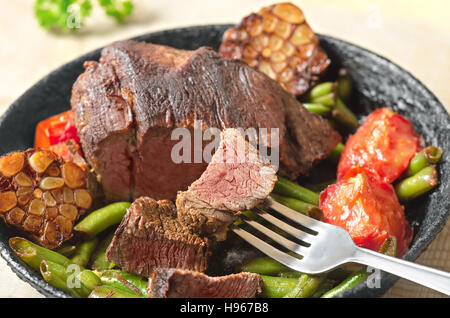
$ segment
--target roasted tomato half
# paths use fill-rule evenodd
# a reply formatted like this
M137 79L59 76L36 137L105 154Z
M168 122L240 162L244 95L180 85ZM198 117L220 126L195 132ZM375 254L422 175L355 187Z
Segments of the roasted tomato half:
M398 256L402 256L407 250L412 238L412 231L404 215L404 207L400 205L393 188L390 184L384 182L377 176L369 174L361 167L352 167L341 179L337 184L329 185L320 195L320 206L324 214L324 222L336 225L341 227L348 231L355 243L359 246L373 250L378 251L387 237L396 237L397 243Z
M74 121L72 111L66 111L66 112L53 116L41 122L37 125L35 137L35 148L50 149L50 146L52 146L70 139L72 139L79 145L80 141Z
M379 176L381 180L387 183L391 183L399 177L407 168L410 161L415 154L421 149L419 136L414 132L414 128L408 120L387 108L382 108L376 110L368 116L365 122L357 131L354 135L350 136L342 153L338 167L337 176L339 181L352 166L359 166L363 168L368 172Z

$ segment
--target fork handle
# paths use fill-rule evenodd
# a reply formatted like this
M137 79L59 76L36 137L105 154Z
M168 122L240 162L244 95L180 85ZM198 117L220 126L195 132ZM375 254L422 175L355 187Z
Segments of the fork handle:
M447 295L450 295L450 273L438 270L428 267L403 260L398 258L392 257L366 249L357 247L354 256L352 257L352 261L373 267L388 272L417 283L438 291Z

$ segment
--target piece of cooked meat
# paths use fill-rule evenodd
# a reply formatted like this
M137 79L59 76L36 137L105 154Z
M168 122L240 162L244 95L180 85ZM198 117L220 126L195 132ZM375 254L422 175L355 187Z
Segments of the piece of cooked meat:
M321 117L309 112L276 82L240 61L225 59L212 49L203 47L193 51L188 51L136 41L121 41L104 48L99 62L85 62L85 71L77 80L73 87L71 102L75 121L86 158L98 175L108 200L123 200L147 195L157 199L174 199L178 190L184 190L206 170L207 163L175 163L171 157L172 148L179 141L171 140L172 131L179 126L193 131L195 119L201 121L203 130L212 127L220 129L233 127L279 129L280 174L292 178L308 173L315 163L326 157L340 140L340 136Z
M226 238L226 227L235 220L240 211L251 209L266 199L271 192L277 180L276 172L268 161L261 157L257 149L246 140L239 130L230 128L222 131L219 145L204 173L186 190L178 193L176 202L179 220L202 235L214 235L220 242Z
M245 17L238 25L227 30L224 34L220 50L221 55L225 57L242 60L252 67L259 70L280 83L283 88L295 95L301 95L314 85L329 66L330 62L326 54L319 46L319 40L306 21L302 11L292 3L278 3L261 9L258 13L253 13Z
M58 143L49 147L49 149L66 161L72 162L76 164L84 170L89 171L88 165L84 157L83 157L80 145L73 139L68 139Z
M130 149L134 141L133 117L130 104L131 100L126 99L126 90L121 87L121 83L112 65L108 63L100 63L89 61L84 64L86 70L77 80L73 88L71 102L78 133L80 137L84 154L89 163L95 170L102 185L105 197L111 201L130 200L132 188L132 179L130 167L132 163Z
M208 276L202 273L184 270L176 269L159 268L154 270L149 282L147 289L150 298L252 298L261 293L263 285L262 278L257 274L244 272L217 277Z
M56 248L73 236L72 232L74 224L80 216L84 214L92 205L92 197L88 189L88 177L86 172L77 165L71 162L66 162L51 151L42 149L27 149L29 150L10 153L0 157L0 218L4 219L7 224L24 231L29 236L43 246L50 248Z
M200 271L206 270L209 255L208 240L198 236L177 220L177 214L175 206L171 201L166 200L156 201L148 197L142 197L134 201L117 229L106 254L107 258L125 271L148 277L156 267L178 268Z

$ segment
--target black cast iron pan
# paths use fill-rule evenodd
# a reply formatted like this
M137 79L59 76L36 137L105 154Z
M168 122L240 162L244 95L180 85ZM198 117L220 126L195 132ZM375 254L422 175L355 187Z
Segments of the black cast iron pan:
M439 167L439 185L433 192L415 201L406 207L407 218L414 227L414 238L405 259L413 261L421 254L440 231L446 223L450 210L450 117L442 105L429 90L409 73L385 58L352 44L327 36L319 36L321 45L333 62L327 76L334 77L340 67L345 67L355 83L355 90L351 106L355 113L362 118L377 108L387 106L409 119L428 144L438 145L444 149L444 158ZM68 109L72 86L77 77L83 72L83 62L87 60L98 60L100 53L99 49L80 57L60 67L38 82L13 103L0 119L0 155L15 150L22 150L33 146L35 126L39 121ZM201 46L209 46L218 49L223 33L230 25L209 25L169 30L147 34L134 39L172 46L181 49L195 49ZM35 272L16 257L8 247L8 239L16 233L0 222L0 253L14 272L44 295L50 297L68 297L68 295L48 284ZM224 250L225 255L215 258L211 271L217 273L222 269L224 273L232 268L233 262L255 253L249 246L243 243ZM393 275L382 273L380 288L368 288L364 283L341 296L345 297L378 297L388 290L398 279Z

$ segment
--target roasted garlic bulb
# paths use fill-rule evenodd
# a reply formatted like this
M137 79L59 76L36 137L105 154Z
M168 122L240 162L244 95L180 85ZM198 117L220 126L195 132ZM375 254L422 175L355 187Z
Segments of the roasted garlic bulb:
M257 13L253 13L243 19L241 23L235 27L228 29L225 33L219 50L221 55L227 58L240 59L252 67L259 70L280 83L283 88L295 95L301 95L314 85L331 62L320 47L318 39L306 21L301 10L291 3L279 3L262 9Z
M87 188L87 173L77 165L71 162L66 162L50 151L39 149L31 149L23 152L16 152L0 157L0 216L9 224L26 232L38 242L44 246L51 248L57 247L72 237L72 231L75 221L89 209L92 203L92 197Z

